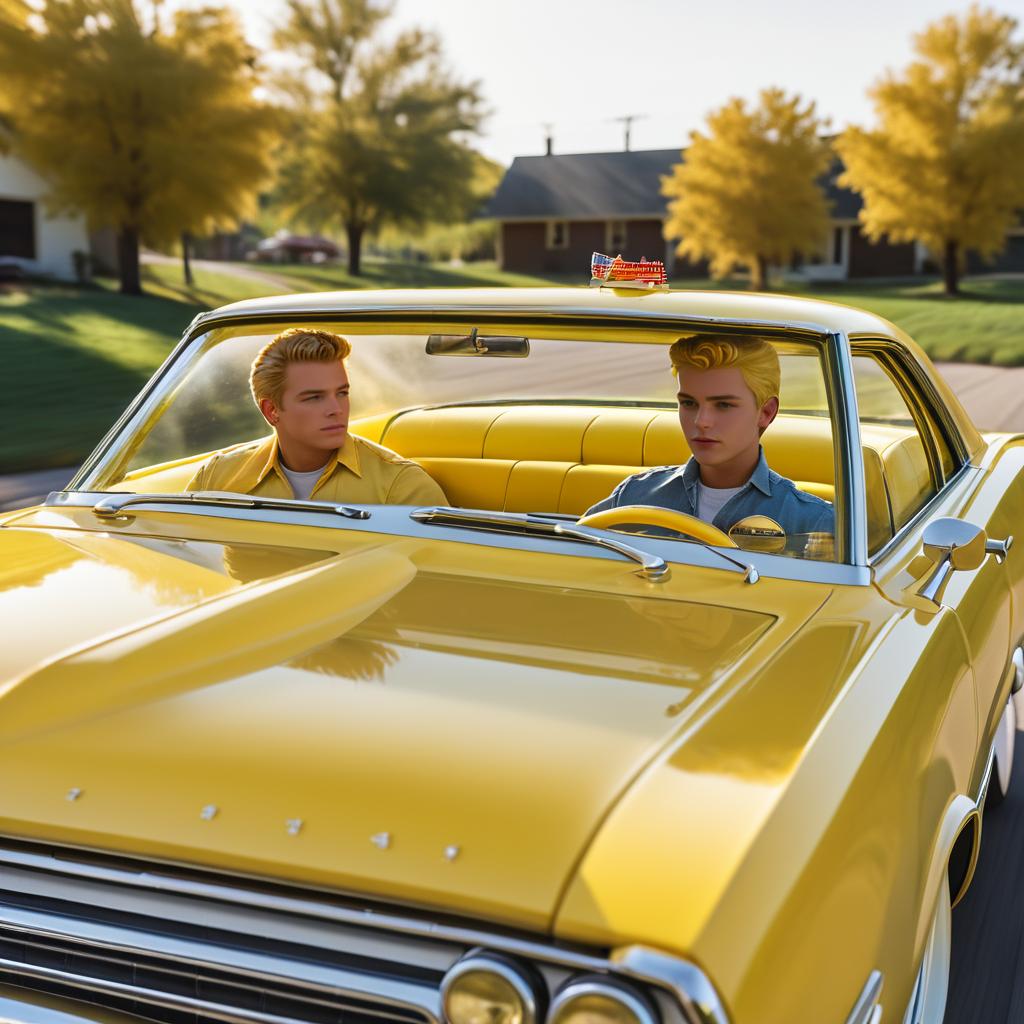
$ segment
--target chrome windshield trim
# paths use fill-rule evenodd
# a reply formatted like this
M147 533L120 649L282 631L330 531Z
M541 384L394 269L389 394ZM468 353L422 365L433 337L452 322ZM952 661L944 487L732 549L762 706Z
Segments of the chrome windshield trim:
M826 380L833 407L831 411L836 452L835 479L837 483L835 509L836 525L843 527L837 531L839 561L865 567L868 563L867 534L867 514L864 466L857 399L849 341L843 332L831 333L826 348Z
M615 554L600 548L586 548L568 538L549 539L505 530L473 530L461 537L449 527L415 522L409 515L412 506L371 505L371 520L341 520L331 514L327 506L321 506L299 515L268 509L202 506L186 504L154 505L154 509L186 515L213 516L245 522L269 523L373 533L394 538L439 540L532 552L565 554L574 557L615 559ZM744 560L755 568L760 579L777 579L833 586L870 586L872 579L869 567L744 550ZM643 537L643 550L662 558L672 567L723 568L720 562L721 551L704 545L665 538ZM110 492L60 491L49 494L43 508L57 512L79 509L89 509ZM26 510L17 521L19 528L107 530L107 523L129 527L128 518L97 519L95 528L77 522L34 522L25 515L40 516L40 509Z
M112 518L122 515L126 508L142 505L162 504L167 505L210 505L220 507L250 509L265 509L283 511L308 511L338 515L347 518L359 520L369 519L371 514L368 510L340 504L306 500L271 498L239 494L233 492L199 491L172 494L121 492L104 497L93 505L93 510L99 517ZM45 504L51 504L49 496Z
M607 971L623 974L664 989L677 1000L689 1024L730 1024L712 984L698 967L680 957L639 946L630 946L595 955L494 932L406 917L385 910L349 908L320 900L312 892L307 896L292 896L255 889L242 889L224 882L200 881L171 873L174 866L159 864L155 870L142 865L136 870L71 859L77 848L62 846L60 857L31 850L0 846L0 863L69 877L104 882L150 892L161 892L284 913L491 950L580 971ZM699 1007L705 1016L695 1015ZM0 837L15 841L18 837Z
M420 523L447 525L473 529L494 529L506 531L519 531L533 535L561 537L606 548L640 564L639 576L653 582L661 582L668 579L670 574L668 566L664 559L607 536L602 531L585 528L527 513L516 513L485 510L462 509L444 506L417 508L409 517Z
M355 305L343 308L310 308L308 295L304 295L305 304L274 309L232 308L211 311L195 318L183 336L185 344L212 330L227 326L275 322L297 318L324 323L353 320L370 321L394 321L401 318L410 318L421 324L427 316L432 321L444 322L446 318L484 323L493 320L511 317L518 321L538 323L567 320L593 321L597 324L622 321L683 330L692 325L704 331L725 333L748 332L801 334L823 339L831 335L834 329L813 321L785 321L756 318L734 318L678 312L656 312L651 310L623 308L619 309L588 305L556 307L541 305L531 306L494 303L484 306L477 304L432 305L428 309L413 303L382 303Z
M879 970L873 970L870 974L860 995L847 1019L846 1024L873 1024L877 1019L876 1012L879 1007L879 1002L883 985L883 976Z

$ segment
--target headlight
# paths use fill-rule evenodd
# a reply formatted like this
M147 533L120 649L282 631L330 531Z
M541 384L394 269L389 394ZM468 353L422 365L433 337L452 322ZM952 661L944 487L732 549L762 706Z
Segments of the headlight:
M547 1024L658 1024L658 1018L655 1008L645 997L628 985L599 975L575 978L563 987L553 1000Z
M539 1008L543 992L541 982L530 970L510 959L487 953L473 953L456 963L447 973L442 983L441 992L443 1013L449 1024L539 1024Z

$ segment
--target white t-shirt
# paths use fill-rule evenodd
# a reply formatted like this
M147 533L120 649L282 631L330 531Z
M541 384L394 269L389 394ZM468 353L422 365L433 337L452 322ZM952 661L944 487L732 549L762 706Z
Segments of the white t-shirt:
M296 499L301 500L309 500L313 489L328 465L327 463L318 469L308 472L296 472L289 469L281 462L281 468L290 484Z
M709 488L701 482L698 482L698 493L697 514L700 519L708 523L712 523L716 515L731 498L742 490L744 485L732 488Z

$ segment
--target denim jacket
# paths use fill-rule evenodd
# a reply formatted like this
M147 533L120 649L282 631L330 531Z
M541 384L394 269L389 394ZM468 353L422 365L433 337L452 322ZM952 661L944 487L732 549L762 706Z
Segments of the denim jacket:
M799 490L792 481L770 470L761 447L757 466L746 484L719 511L711 524L726 532L741 519L753 515L765 515L774 520L790 535L817 532L834 533L834 510L832 504L818 497ZM684 466L654 468L631 476L620 483L610 495L590 508L587 514L619 506L644 505L664 507L697 516L700 475L698 462L692 456Z

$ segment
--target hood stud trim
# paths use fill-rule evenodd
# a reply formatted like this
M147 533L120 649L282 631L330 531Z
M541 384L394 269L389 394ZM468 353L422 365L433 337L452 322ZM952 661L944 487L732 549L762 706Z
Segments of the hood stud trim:
M390 848L391 842L391 834L388 832L381 832L372 836L370 841L379 849L386 850Z
M298 836L302 829L304 823L302 819L295 818L286 820L286 827L288 835L293 836Z
M65 799L70 802L76 801L81 797L83 790L77 787L73 787L67 791Z
M200 813L200 818L207 821L213 820L217 815L219 810L217 806L212 804L210 804L203 807Z
M456 860L461 851L459 845L450 845L445 847L444 854L446 859L450 862Z

